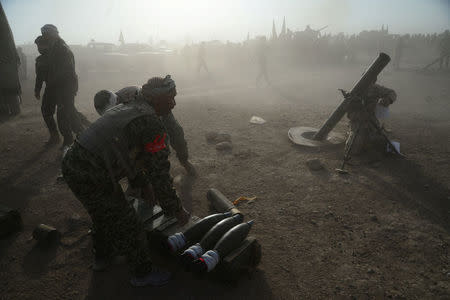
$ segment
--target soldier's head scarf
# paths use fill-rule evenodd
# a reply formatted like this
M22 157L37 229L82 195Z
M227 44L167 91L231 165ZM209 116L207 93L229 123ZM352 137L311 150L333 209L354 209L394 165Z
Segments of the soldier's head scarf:
M141 93L146 100L150 101L160 96L171 95L171 94L176 95L176 86L174 81L172 80L170 75L168 75L164 78L160 77L154 77L150 79L142 86Z
M102 90L98 92L97 92L95 96L94 97L94 106L99 115L103 115L106 111L116 105L117 105L117 95L114 93L110 91L106 90Z
M59 34L58 30L56 26L52 24L45 24L41 29L41 31L42 35L52 37L58 37L59 35Z
M47 39L41 35L35 39L35 44L37 45L38 51L41 54L46 54L48 51L49 43Z

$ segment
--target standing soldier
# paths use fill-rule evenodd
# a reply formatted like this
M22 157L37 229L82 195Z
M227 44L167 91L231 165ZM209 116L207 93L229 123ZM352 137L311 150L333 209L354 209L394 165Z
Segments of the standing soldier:
M58 97L55 96L57 91L59 91L48 86L48 75L50 66L49 59L50 61L49 54L50 43L48 39L40 35L35 41L40 55L36 58L35 67L36 77L34 93L37 100L41 100L41 90L44 82L46 83L45 90L42 99L41 109L42 115L50 134L50 137L46 144L48 146L58 144L60 140L59 135L54 117L55 111L56 110ZM90 123L85 116L73 108L73 113L77 115L83 126L87 127ZM58 117L58 124L61 130L60 120Z
M40 54L36 59L35 64L35 68L36 76L34 94L36 99L39 100L41 99L41 90L44 82L48 82L47 81L48 71L49 66L48 59L49 43L43 36L39 36L35 41L37 47ZM50 89L47 88L47 83L42 100L41 109L42 115L50 134L50 137L46 145L48 146L56 144L59 142L59 134L57 128L56 123L53 116L55 112L56 106L55 97L49 97Z
M260 42L260 44L257 50L257 52L258 74L256 78L256 82L258 85L260 81L263 76L267 84L270 84L268 75L267 70L267 50L266 37L261 37Z
M350 131L346 143L346 152L348 151L351 144L351 150L350 154L354 155L358 155L374 146L376 147L381 139L373 125L371 124L371 120L375 122L379 125L379 123L375 116L375 112L378 104L379 105L386 108L396 100L397 96L394 90L382 86L375 83L375 81L368 90L367 95L360 100L362 101L353 101L347 112L347 116L350 121Z
M74 106L74 99L78 89L78 79L75 70L75 63L73 53L61 37L60 39L56 26L48 24L41 28L42 35L48 42L49 47L48 52L48 69L46 85L46 96L49 97L49 102L56 104L57 108L57 115L58 127L64 139L63 143L63 147L70 145L73 141L72 131L76 134L83 132L83 127L79 115Z
M400 62L403 54L404 42L402 35L397 38L396 45L394 51L394 55L393 64L394 70L399 70L400 68Z
M169 151L165 144L166 132L158 117L169 113L175 105L176 90L174 81L167 75L165 78L156 77L151 79L143 86L142 99L126 105L122 104L112 108L85 130L69 149L62 162L62 170L64 178L70 188L89 213L93 222L95 258L94 268L106 267L114 249L127 256L133 275L131 282L134 286L154 285L158 286L166 283L171 275L152 266L145 232L133 209L128 203L118 182L122 178L127 177L132 187L143 189L146 198L152 206L157 198L165 214L175 216L181 225L188 221L189 215L182 206L180 200L173 188L170 173ZM154 195L149 188L149 184L153 185Z
M209 74L209 70L206 64L205 57L206 55L205 42L201 42L201 43L199 46L198 53L197 72L199 75L202 68Z

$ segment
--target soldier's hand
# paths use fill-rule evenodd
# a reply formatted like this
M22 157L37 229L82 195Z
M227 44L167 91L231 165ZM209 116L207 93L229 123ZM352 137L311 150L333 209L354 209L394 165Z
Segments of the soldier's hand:
M149 205L153 207L154 206L158 203L155 202L157 202L153 191L153 187L149 184L146 185L146 186L142 188L142 197L146 200Z
M40 100L40 92L35 92L35 94L34 94L36 99L39 100Z
M181 162L182 165L185 169L188 175L194 178L197 178L197 172L195 168L189 161L184 161L186 162Z
M184 207L182 207L179 211L175 213L175 216L178 222L178 225L182 226L183 225L184 225L189 221L190 217L191 216L189 212L184 209Z

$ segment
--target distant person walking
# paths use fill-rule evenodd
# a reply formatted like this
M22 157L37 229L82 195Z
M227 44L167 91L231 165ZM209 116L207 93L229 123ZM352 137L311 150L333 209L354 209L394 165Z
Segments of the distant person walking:
M403 38L400 35L397 39L394 51L393 64L394 71L395 70L399 70L400 68L400 62L402 58L403 54L404 42Z
M198 55L197 68L197 72L199 75L202 68L206 71L206 73L210 74L210 73L205 60L206 52L205 46L205 42L201 42L201 43L199 46Z
M270 83L267 71L267 49L266 38L262 37L260 41L260 44L257 51L257 56L258 70L258 74L256 78L256 84L258 85L262 77L263 78L269 86L271 84Z

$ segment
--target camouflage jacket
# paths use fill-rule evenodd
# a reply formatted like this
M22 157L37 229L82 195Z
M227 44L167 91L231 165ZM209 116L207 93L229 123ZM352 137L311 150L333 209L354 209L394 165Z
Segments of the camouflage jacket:
M365 97L360 101L355 101L351 104L347 110L347 117L352 121L360 121L367 117L366 112L371 115L375 116L375 111L377 103L381 100L386 101L389 105L396 101L397 96L394 90L385 87L377 84L373 84L369 89Z
M130 184L133 188L139 188L151 183L154 189L155 195L162 206L167 208L171 212L178 211L181 207L181 203L173 187L173 182L170 172L170 164L168 157L170 152L163 142L166 135L165 127L155 115L145 115L134 119L125 126L124 133L127 137L127 145L129 162L134 169L134 178L129 178L128 176L129 172L123 168L123 164L115 158L108 161L84 148L77 142L74 143L70 150L64 158L63 164L69 165L73 169L86 169L85 165L88 164L90 169L99 174L99 177L103 177L107 173L113 182L118 182L121 178L128 177Z
M188 160L188 150L187 143L184 137L184 131L182 127L175 118L172 112L170 112L167 115L160 117L161 120L167 130L169 142L171 146L176 152L177 157L180 162L184 162ZM120 90L115 93L118 98L118 103L128 103L135 100L141 88L140 86L130 86L124 88Z

